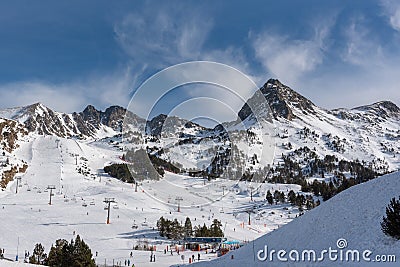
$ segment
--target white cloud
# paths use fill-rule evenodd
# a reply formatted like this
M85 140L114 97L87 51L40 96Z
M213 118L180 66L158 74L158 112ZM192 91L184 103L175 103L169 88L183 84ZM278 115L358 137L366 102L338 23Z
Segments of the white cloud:
M392 28L397 31L400 31L400 2L395 0L382 0L381 3L384 9L385 13L385 14L388 18L388 21Z
M362 66L363 67L367 67L372 64L375 65L381 65L383 58L383 51L382 47L379 42L364 24L364 17L357 17L352 19L351 23L347 26L344 32L346 39L347 44L345 50L342 54L342 58L344 61L354 65Z
M4 84L0 86L0 91L2 96L0 99L0 107L5 108L19 106L29 105L36 102L40 102L56 111L66 112L81 111L87 104L93 104L98 108L103 109L111 105L117 105L126 106L128 102L130 93L136 77L132 75L130 69L127 68L108 75L93 75L85 80L59 84L53 84L42 81L27 81Z
M0 89L2 96L0 99L0 106L4 108L29 105L37 102L41 102L51 108L55 108L61 111L70 111L79 109L82 107L84 99L78 90L70 90L73 89L65 85L59 86L43 82L18 82L2 85Z
M331 30L336 22L337 12L332 11L331 15L320 18L315 18L311 23L310 27L314 32L314 36L308 39L292 39L287 36L268 31L254 36L250 32L250 38L253 42L253 46L257 60L259 60L266 70L273 76L290 85L297 85L302 78L313 71L324 62L324 54L329 48L329 38Z
M304 73L314 70L323 60L323 54L321 44L318 39L308 40L291 40L287 37L270 33L263 33L255 38L253 45L257 59L261 62L268 72L274 76L289 84L295 84Z

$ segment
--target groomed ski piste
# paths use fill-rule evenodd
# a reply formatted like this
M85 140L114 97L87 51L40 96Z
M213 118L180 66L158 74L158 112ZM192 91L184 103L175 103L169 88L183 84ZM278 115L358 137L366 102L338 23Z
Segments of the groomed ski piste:
M134 185L124 183L103 173L103 166L120 161L121 151L117 148L104 144L104 141L82 141L51 136L29 136L19 143L20 147L13 152L14 157L25 161L29 166L25 174L19 175L20 179L18 189L16 181L10 182L5 190L0 192L0 215L2 219L0 247L5 250L4 257L14 261L18 253L19 262L23 262L26 250L32 254L35 243L41 243L47 253L57 239L65 239L69 241L79 234L90 247L98 266L117 264L124 266L125 260L136 266L169 266L175 264L188 263L189 257L199 252L185 251L178 256L176 252L164 254L164 249L172 244L170 240L160 237L156 228L156 221L162 216L171 220L176 218L183 223L188 216L194 226L205 224L209 226L214 218L220 220L228 240L237 240L241 242L249 242L290 222L298 215L298 209L287 204L269 205L265 200L266 190L294 191L299 192L301 186L278 184L254 184L253 201L246 182L219 180L204 184L202 179L168 173L159 181L153 181L146 185L146 191L139 187L136 193ZM156 262L150 262L150 251L131 250L137 244L147 244L156 246ZM106 224L105 198L115 198L116 203L111 204L110 224ZM202 250L201 261L207 261L217 258L216 252L205 254ZM49 206L50 190L46 189L49 185L54 185L52 204ZM0 266L13 266L17 264L5 260L0 260ZM251 215L251 225L248 225L248 215L245 211L250 208L255 211ZM176 196L181 198L181 212L177 212ZM133 229L132 225L137 225L138 229ZM10 161L17 160L11 157ZM168 200L163 202L157 199Z

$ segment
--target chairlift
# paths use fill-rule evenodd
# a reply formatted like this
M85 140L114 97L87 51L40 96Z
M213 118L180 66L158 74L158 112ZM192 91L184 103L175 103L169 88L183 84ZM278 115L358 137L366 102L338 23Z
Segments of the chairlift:
M90 203L91 206L94 206L95 204L94 200L93 202L92 200Z
M114 209L119 209L119 206L118 205L114 205L113 208Z
M87 207L87 204L85 202L81 205L84 207Z

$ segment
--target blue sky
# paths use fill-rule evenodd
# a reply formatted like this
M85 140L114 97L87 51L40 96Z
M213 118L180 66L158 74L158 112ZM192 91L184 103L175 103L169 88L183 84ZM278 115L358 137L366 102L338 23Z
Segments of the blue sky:
M354 1L112 1L1 1L0 9L0 108L30 104L39 101L58 111L68 112L82 110L88 103L102 109L113 104L126 106L132 94L144 80L166 67L179 63L195 60L209 60L231 65L252 78L260 87L268 78L277 78L310 99L316 104L324 108L353 107L382 100L390 100L400 105L400 2L386 0L378 1Z

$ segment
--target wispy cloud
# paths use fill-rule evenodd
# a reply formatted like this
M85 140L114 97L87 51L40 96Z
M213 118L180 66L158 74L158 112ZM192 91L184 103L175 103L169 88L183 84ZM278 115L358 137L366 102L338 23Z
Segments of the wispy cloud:
M324 51L327 47L326 41L329 35L331 27L335 20L326 21L330 23L321 23L314 28L314 36L309 39L292 39L288 36L274 33L271 31L267 31L260 34L256 34L250 33L250 37L253 42L253 46L257 60L259 60L269 74L280 79L285 82L291 85L296 85L300 78L306 74L316 69L317 66L323 63Z
M208 34L212 27L213 23L211 19L203 16L181 3L177 3L178 6L162 5L156 9L145 6L140 11L125 16L121 21L116 23L114 27L115 36L117 41L123 49L135 62L143 64L151 64L153 68L159 68L186 61L198 59L202 51L203 45L207 38Z
M400 2L395 0L382 0L381 3L384 9L385 15L387 15L390 26L397 31L400 31Z
M210 32L213 30L214 24L210 11L200 5L194 6L189 6L183 2L175 2L174 5L161 4L155 9L145 5L138 12L129 14L115 24L114 29L115 37L119 45L128 56L133 67L136 71L143 72L152 73L163 68L176 64L190 61L201 60L215 61L235 67L245 72L249 73L249 63L240 46L233 44L223 48L207 47Z
M355 65L367 67L371 65L381 65L383 58L383 51L382 47L379 42L370 31L364 24L364 16L358 16L354 17L344 31L346 44L345 50L342 54L342 58L344 61Z

